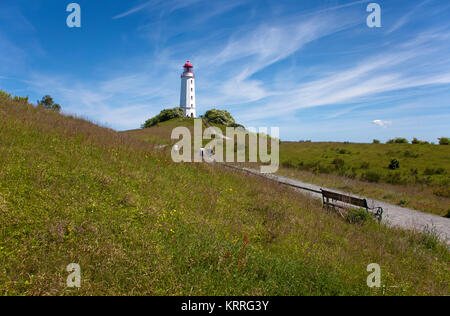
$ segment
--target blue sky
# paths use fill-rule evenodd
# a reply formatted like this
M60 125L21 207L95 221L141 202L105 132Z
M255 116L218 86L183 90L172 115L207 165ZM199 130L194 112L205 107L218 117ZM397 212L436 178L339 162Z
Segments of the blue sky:
M66 27L66 6L72 1L52 0L1 0L0 5L0 88L18 95L28 96L34 101L49 93L62 106L65 113L77 115L118 130L133 129L164 108L178 106L182 65L189 60L195 65L198 111L199 115L212 108L226 109L244 126L279 126L281 138L285 140L342 141L369 142L375 138L383 141L397 136L435 141L438 137L450 135L450 3L446 0L392 0L386 1L286 0L213 0L78 0L82 14L82 28ZM368 28L366 8L369 2L378 2L382 9L382 28Z

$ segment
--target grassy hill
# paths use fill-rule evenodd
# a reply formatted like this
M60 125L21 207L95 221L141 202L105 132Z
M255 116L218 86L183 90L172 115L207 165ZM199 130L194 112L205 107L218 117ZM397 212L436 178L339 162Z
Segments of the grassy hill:
M156 125L150 128L139 129L122 132L122 134L133 137L140 140L151 144L158 145L165 145L174 143L177 141L171 140L171 133L173 129L179 126L183 126L189 128L193 136L194 132L194 119L190 118L176 118L171 120L159 123ZM206 128L205 124L202 128Z
M387 228L370 221L359 225L351 224L336 216L323 211L320 202L309 199L263 179L243 175L206 164L175 164L165 152L155 151L154 145L130 136L97 126L89 122L0 97L0 243L0 295L7 295L228 295L272 295L353 294L357 295L428 294L447 295L449 291L449 251L431 235ZM367 265L374 262L381 265L383 289L371 289L366 286ZM81 289L66 289L66 266L71 263L80 263L82 280Z

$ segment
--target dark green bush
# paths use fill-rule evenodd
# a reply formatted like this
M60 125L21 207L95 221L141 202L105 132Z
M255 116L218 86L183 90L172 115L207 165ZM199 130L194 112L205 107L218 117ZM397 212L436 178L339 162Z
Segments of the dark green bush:
M429 142L425 141L421 141L416 138L413 138L412 142L410 143L415 144L421 144L421 145L425 144L429 144Z
M388 167L389 169L394 170L398 169L400 168L400 164L398 160L396 159L392 159Z
M374 139L373 142L373 144L380 144L381 143L378 139Z
M142 128L148 128L153 126L159 123L167 121L176 118L180 118L184 117L184 111L181 107L177 107L175 108L169 109L165 109L163 110L156 116L147 120L141 127Z
M58 104L54 103L54 101L52 97L48 95L45 95L41 100L40 102L38 99L37 103L38 107L42 107L49 110L53 110L58 112L61 110L61 106Z
M392 139L388 141L387 140L387 144L408 144L408 140L404 138L394 138L396 139Z
M442 137L438 139L439 141L439 145L450 145L450 138L446 137Z
M234 119L228 111L224 110L221 110L213 109L208 111L207 111L204 116L210 123L215 124L219 124L227 126L234 127L237 125Z

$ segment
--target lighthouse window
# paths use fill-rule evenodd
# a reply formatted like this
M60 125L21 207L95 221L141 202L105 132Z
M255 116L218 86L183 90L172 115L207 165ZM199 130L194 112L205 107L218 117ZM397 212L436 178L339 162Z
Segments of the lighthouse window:
M191 100L193 100L193 96L191 96Z

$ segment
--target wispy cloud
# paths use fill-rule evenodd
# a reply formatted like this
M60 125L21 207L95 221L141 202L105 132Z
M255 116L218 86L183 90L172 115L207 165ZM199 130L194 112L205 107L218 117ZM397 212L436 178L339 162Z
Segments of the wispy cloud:
M401 28L412 20L416 15L424 6L433 1L434 0L425 0L415 6L409 11L399 19L397 21L394 25L389 28L387 32L388 34L396 31Z
M150 0L152 1L147 1L139 5L119 14L114 16L113 19L120 19L131 15L147 9L160 12L160 14L169 14L173 12L193 5L197 3L205 1L206 0Z
M113 17L113 19L120 19L128 16L141 11L146 8L152 5L154 5L159 3L162 1L156 0L150 0L152 1L147 1L137 6L132 8Z

